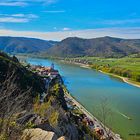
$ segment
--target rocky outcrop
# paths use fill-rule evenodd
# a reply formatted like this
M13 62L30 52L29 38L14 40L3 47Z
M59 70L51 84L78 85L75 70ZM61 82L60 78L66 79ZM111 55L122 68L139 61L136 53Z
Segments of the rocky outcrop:
M59 140L65 140L67 139L63 136L58 139Z
M41 129L37 128L35 129L25 129L22 136L20 140L57 140L58 139L54 132L49 131L45 131ZM62 140L64 139L60 139L58 140Z

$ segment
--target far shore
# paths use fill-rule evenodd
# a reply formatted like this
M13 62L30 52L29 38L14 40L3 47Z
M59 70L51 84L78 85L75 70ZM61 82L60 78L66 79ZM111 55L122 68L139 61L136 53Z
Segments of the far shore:
M125 77L124 77L110 73L102 72L104 71L99 70L99 72L110 75L111 76L112 76L122 79L122 81L126 83L134 86L140 88L140 83L133 81Z
M130 85L140 88L140 83L139 82L133 81L130 79L125 77L122 77L122 76L116 75L117 74L107 73L107 72L103 72L104 71L98 70L100 72L111 76L116 77L123 80L122 81ZM76 64L76 65L79 65L80 67L83 67L83 68L93 69L88 65L87 64L77 63L77 62L69 62L69 61L65 61L63 60L63 62L70 63L70 64ZM61 60L62 61L62 60Z

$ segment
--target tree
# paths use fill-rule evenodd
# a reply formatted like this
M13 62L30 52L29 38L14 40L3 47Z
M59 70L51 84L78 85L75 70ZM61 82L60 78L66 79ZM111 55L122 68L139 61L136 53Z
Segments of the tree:
M106 136L107 136L107 140L111 140L112 133L111 135L112 132L111 129L107 127L108 123L111 122L112 122L112 112L110 108L109 107L108 100L105 98L103 98L100 105L99 110L99 114L101 123L100 124L102 127L104 131Z

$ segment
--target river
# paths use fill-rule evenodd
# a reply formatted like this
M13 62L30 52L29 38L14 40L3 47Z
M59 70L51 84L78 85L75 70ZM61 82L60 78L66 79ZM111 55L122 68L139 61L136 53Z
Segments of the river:
M79 66L72 64L67 64L62 62L51 60L44 59L28 58L27 61L31 64L47 66L50 66L52 62L53 63L55 64L55 68L59 70L60 73L64 80L65 84L70 92L72 96L74 96L81 104L85 106L86 109L99 119L101 119L100 111L102 102L105 98L106 99L108 104L107 107L111 109L111 113L108 115L110 119L108 122L108 127L109 127L115 132L119 134L123 137L124 140L140 140L140 88L135 87L126 83L125 83L121 80L110 76L91 69L83 68ZM134 134L138 134L135 137Z

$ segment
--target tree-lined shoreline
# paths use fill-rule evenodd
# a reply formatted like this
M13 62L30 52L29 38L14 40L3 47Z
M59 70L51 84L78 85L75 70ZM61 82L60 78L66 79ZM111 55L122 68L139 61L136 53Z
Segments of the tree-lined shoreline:
M78 62L74 60L76 59L62 59L64 60L60 60L67 63L75 64L85 68L90 68L91 69L98 70L98 71L111 76L116 77L120 79L124 82L126 83L134 86L140 88L140 82L135 80L132 80L129 76L127 77L128 76L125 77L115 73L111 72L109 72L109 66L105 66L98 64L99 65L94 64L93 65L91 61L90 63L85 61L84 60L85 63L80 62L82 61ZM123 72L125 73L123 74L127 74L128 71L129 73L129 70L127 70ZM100 67L103 69L98 68Z

